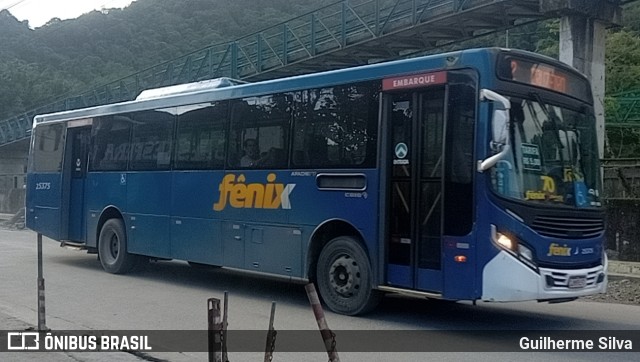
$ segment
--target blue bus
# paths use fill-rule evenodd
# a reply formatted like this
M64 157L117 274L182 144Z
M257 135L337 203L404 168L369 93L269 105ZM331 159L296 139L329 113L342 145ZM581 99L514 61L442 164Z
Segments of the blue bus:
M351 316L372 310L385 292L440 299L501 302L530 300L560 302L606 291L607 258L603 251L604 215L600 197L601 181L592 93L588 78L554 59L523 51L489 48L474 49L246 84L226 78L144 91L133 101L38 116L34 119L28 170L26 226L56 241L97 253L103 269L110 273L125 273L148 259L174 259L284 277L292 281L315 282L328 309Z

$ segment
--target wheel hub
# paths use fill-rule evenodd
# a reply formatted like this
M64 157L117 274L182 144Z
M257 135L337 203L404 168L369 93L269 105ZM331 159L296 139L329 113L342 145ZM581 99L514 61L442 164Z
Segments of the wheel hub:
M346 255L344 255L337 258L332 264L330 270L330 283L336 292L344 296L350 296L354 294L360 286L360 270L357 262L353 259Z
M119 249L119 240L117 236L118 235L113 234L111 238L109 244L110 247L109 250L110 253L113 258L116 259L118 255Z

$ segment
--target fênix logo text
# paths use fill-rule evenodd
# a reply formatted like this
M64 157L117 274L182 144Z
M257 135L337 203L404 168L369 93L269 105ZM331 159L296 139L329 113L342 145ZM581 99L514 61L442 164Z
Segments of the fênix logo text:
M290 195L297 184L290 184L276 183L276 174L272 173L267 175L266 183L246 183L246 177L242 174L238 175L230 174L225 175L219 186L219 199L213 206L214 211L219 211L224 210L227 204L234 208L291 209Z
M571 256L571 252L572 248L568 247L566 244L562 246L556 243L551 243L549 247L549 250L547 256Z

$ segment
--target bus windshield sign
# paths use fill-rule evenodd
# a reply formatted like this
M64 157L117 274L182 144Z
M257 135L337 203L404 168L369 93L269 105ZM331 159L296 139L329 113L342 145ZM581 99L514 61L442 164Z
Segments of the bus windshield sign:
M562 93L585 100L590 99L590 87L587 80L577 75L572 74L566 70L548 64L515 57L509 55L501 58L498 67L498 75L501 79L535 86Z
M567 87L566 88L567 80L566 75L561 72L557 72L557 69L538 64L531 67L531 83L534 85L554 90L559 92L566 93ZM512 64L517 67L519 63L515 60L512 60Z

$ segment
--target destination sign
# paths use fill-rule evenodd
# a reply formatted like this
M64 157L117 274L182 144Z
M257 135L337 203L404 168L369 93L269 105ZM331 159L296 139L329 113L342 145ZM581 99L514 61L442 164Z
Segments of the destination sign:
M565 94L587 101L591 100L591 89L587 80L576 72L555 65L532 59L526 59L510 55L505 55L499 59L498 70L498 77L508 81L526 84L546 89Z

